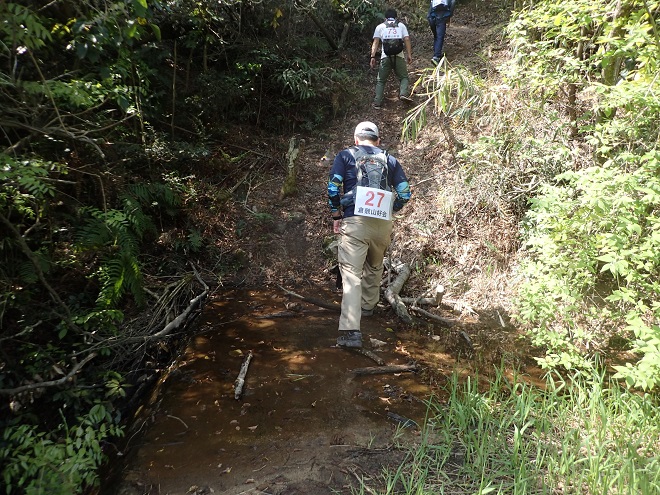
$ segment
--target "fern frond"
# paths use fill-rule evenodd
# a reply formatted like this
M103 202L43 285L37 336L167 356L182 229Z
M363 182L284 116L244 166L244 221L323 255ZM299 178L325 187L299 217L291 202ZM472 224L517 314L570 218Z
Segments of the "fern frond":
M144 294L142 272L137 258L126 252L122 252L109 259L105 260L97 273L102 285L96 302L102 307L110 307L116 305L125 294L130 293L134 298L137 305L142 306L145 300Z
M155 231L155 226L151 218L144 213L142 206L135 198L126 195L123 199L123 203L124 213L128 224L141 240L147 231Z
M136 256L139 252L139 244L138 239L132 232L127 229L117 230L115 237L115 242L114 246L119 249L120 254L126 254L130 256Z

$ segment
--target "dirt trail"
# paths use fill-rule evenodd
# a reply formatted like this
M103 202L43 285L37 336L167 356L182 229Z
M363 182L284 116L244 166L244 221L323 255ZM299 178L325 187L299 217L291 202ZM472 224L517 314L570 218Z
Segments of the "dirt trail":
M439 129L431 127L413 145L400 142L401 124L408 108L398 101L394 74L386 87L385 109L378 111L370 107L376 73L371 73L364 106L303 147L299 180L303 186L296 198L282 202L264 187L250 190L250 211L271 214L276 220L266 229L246 229L245 241L251 266L261 270L257 277L267 289L242 293L217 293L204 312L201 330L159 392L157 403L143 412L139 430L131 432L129 463L119 488L109 486L105 495L264 494L280 495L349 493L361 478L376 490L383 465L399 465L404 454L393 441L415 442L420 432L416 427L403 428L396 418L407 418L421 423L426 413L424 400L442 386L444 377L461 366L466 374L481 362L497 362L515 346L515 332L507 324L504 291L486 287L489 308L446 314L467 324L463 328L478 354L468 354L472 361L464 361L467 349L459 331L433 326L404 329L390 310L382 306L378 315L363 322L363 331L372 348L389 364L420 363L422 371L416 374L357 376L351 370L375 365L363 356L333 347L338 314L298 302L276 288L278 284L337 304L341 300L331 275L319 267L328 266L319 244L332 233L325 197L328 163L319 161L329 146L334 152L352 143L353 128L360 120L372 120L380 126L383 145L400 159L412 183L414 198L395 227L395 239L388 255L408 261L421 253L451 259L450 248L468 257L480 242L468 237L464 245L447 247L438 239L434 249L413 244L436 207L425 203L452 173L452 152ZM483 74L491 70L485 48L494 36L495 14L477 10L481 2L460 3L448 32L445 48L451 63L459 63ZM409 67L412 84L425 68L430 67L433 37L425 24L412 32L414 63ZM244 355L251 350L254 354L245 395L238 401L233 398L232 387ZM442 281L442 277L428 272L420 280L410 280L422 290L428 281ZM275 315L284 310L299 310L300 318L281 318ZM493 221L495 236L504 229Z

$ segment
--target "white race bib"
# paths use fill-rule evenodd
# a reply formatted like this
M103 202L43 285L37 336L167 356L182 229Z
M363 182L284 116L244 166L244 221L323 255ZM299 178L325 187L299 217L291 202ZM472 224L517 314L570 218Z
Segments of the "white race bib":
M393 196L393 192L375 188L357 186L356 191L354 209L354 215L372 217L387 220L391 220L392 216Z
M391 28L386 27L383 32L382 37L383 40L390 39L401 39L403 38L401 30L399 27Z

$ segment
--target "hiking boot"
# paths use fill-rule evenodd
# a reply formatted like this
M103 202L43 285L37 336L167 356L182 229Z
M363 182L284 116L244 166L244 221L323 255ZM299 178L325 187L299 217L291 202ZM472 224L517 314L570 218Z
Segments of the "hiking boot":
M373 108L378 110L382 109L382 104L380 103L375 103L374 101L373 106Z
M362 308L361 311L361 316L366 317L373 316L374 312L374 309L368 309Z
M347 330L349 331L341 330L340 335L337 339L337 345L341 347L352 348L362 348L362 335L360 331L356 330Z
M435 66L436 66L440 63L440 59L436 57L433 57L431 60L432 64Z
M412 103L413 101L413 100L410 96L402 95L399 97L400 101L401 101L405 103Z

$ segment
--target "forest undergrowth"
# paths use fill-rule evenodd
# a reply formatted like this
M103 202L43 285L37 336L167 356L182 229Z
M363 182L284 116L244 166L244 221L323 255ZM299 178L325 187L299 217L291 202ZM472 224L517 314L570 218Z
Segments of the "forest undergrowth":
M7 2L0 4L2 168L0 174L1 335L0 384L3 434L0 447L6 493L83 493L94 489L109 444L123 432L122 410L130 409L157 376L158 364L176 354L186 322L174 317L192 315L209 292L234 284L331 284L321 242L329 233L324 193L326 166L319 158L350 143L357 116L379 122L385 145L404 162L414 188L414 199L399 220L390 255L414 267L407 291L414 297L439 284L487 322L469 336L484 350L501 341L509 350L534 345L550 381L539 390L491 369L489 391L456 380L448 386L449 403L431 404L427 435L400 470L386 474L386 493L446 492L483 493L656 493L658 489L657 385L660 374L658 182L658 1L460 1L448 36L449 60L433 69L423 57L431 43L424 9L405 1L394 4L415 34L415 106L409 111L393 106L377 114L365 99L374 77L361 68L382 6L354 1L311 9L298 4L201 2L199 9L137 0L131 3L39 2ZM291 138L302 139L298 192L290 197L281 190ZM513 363L509 353L498 352L486 364Z

